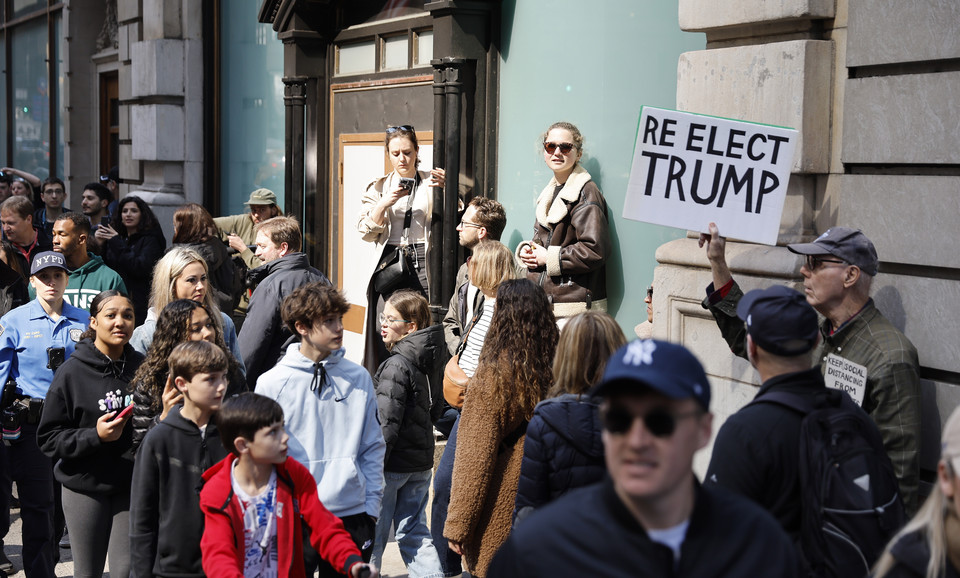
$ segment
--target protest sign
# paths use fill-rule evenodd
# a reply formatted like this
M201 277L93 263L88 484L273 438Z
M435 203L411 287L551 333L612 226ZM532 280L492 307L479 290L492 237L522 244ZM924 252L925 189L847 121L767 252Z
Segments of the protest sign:
M724 236L772 245L776 244L798 133L792 129L643 106L641 110L633 161L623 212L624 218L704 232L709 222L715 222Z

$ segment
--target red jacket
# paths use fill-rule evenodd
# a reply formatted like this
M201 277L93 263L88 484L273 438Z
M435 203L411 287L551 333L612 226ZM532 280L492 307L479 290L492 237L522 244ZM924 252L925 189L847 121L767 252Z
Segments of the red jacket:
M319 500L315 480L306 468L294 459L288 457L284 463L277 466L277 515L278 561L279 576L301 577L305 575L301 518L311 528L311 543L324 559L347 575L354 564L363 562L360 552L340 520L326 509ZM205 520L205 528L201 541L203 571L210 578L226 577L243 578L244 547L243 543L244 529L240 501L233 491L231 481L231 468L236 456L230 455L203 473L204 484L200 494L200 504Z

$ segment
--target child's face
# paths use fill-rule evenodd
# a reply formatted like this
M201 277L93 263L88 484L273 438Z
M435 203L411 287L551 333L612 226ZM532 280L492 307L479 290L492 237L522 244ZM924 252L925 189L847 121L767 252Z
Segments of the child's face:
M256 433L253 440L246 443L246 450L255 463L283 464L287 457L287 444L289 437L284 428L283 422L279 421L269 426L259 429Z
M217 371L213 372L201 372L194 375L192 379L188 381L181 377L176 378L177 388L184 394L184 404L190 403L205 411L215 411L220 408L227 385L224 371Z
M307 328L298 322L296 326L302 339L301 346L301 352L310 359L325 358L328 354L341 348L343 339L343 330L342 315L330 314L314 320L311 327Z

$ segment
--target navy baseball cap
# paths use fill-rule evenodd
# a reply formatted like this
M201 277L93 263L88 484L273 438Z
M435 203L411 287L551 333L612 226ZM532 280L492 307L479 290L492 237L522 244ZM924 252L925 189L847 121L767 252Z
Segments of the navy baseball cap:
M737 306L737 316L745 322L747 331L755 343L763 349L775 355L790 357L806 353L816 346L819 334L818 319L816 312L801 293L780 285L775 285L766 289L749 291L742 297Z
M673 399L682 399L693 398L708 412L711 394L709 382L701 364L693 354L683 346L664 341L654 340L635 340L617 350L607 362L602 380L590 391L590 395L602 397L608 394L613 388L618 391L629 390L633 386L645 386Z
M31 261L30 276L34 275L44 269L51 267L57 267L69 272L69 270L65 263L64 255L53 251L45 251L34 256Z
M832 255L846 262L859 268L868 275L875 276L878 271L878 255L874 245L860 230L846 227L831 227L813 242L787 245L788 250L796 254L805 255Z

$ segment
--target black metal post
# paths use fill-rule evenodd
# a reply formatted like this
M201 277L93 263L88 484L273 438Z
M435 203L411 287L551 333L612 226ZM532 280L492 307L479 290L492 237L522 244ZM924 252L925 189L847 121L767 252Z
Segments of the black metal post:
M286 212L296 216L303 224L304 210L304 165L305 109L307 94L307 76L283 77L284 89L285 121L286 125L285 138L285 150L288 163L285 172L285 204Z
M446 163L446 172L443 209L443 226L442 245L440 249L441 259L440 294L441 304L447 305L455 289L455 278L458 267L457 253L458 247L458 236L456 231L461 168L461 117L463 81L462 77L465 59L448 57L443 59L444 95L445 104L444 109L445 125L444 132Z
M450 169L446 165L445 107L444 64L444 60L432 60L431 63L434 67L434 81L433 85L434 101L433 144L433 167ZM446 313L449 297L446 302L442 300L442 280L443 274L442 259L434 257L428 264L430 278L435 281L430 284L428 297L433 321L439 323ZM430 222L430 232L434 245L432 251L432 255L443 255L444 237L444 189L438 187L432 189L433 197L433 207Z

